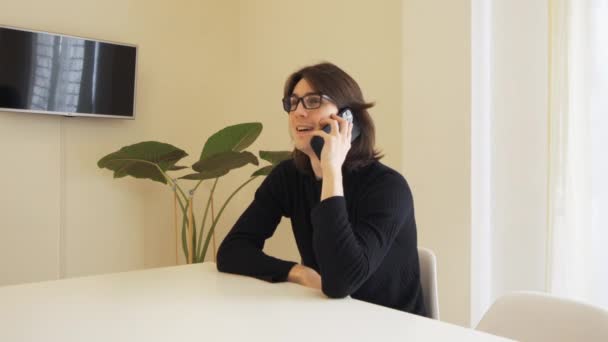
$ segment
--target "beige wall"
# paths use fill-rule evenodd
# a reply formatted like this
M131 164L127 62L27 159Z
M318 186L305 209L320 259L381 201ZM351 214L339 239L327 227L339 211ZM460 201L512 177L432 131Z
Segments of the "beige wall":
M465 325L468 319L469 239L469 63L469 1L388 0L382 1L312 0L305 2L270 0L248 1L99 1L27 1L1 0L0 23L11 25L139 44L138 117L135 121L80 119L0 113L1 146L19 146L5 153L16 168L2 171L5 191L1 193L0 260L20 260L3 263L0 284L51 278L168 265L174 262L171 194L160 185L129 179L113 180L109 172L96 169L95 163L101 156L124 145L148 139L170 142L188 151L193 162L208 135L226 125L246 121L261 121L266 128L252 149L291 149L285 119L279 101L285 76L301 66L326 60L337 63L358 80L368 100L377 102L371 112L377 127L377 145L386 153L385 163L404 173L414 191L421 244L433 248L438 254L443 319ZM297 261L298 257L288 222L283 222L265 249L271 254ZM256 181L234 198L217 229L219 242L250 200L260 181ZM237 171L219 184L218 198L220 204L254 168ZM29 198L34 191L41 194L29 206L15 201L15 197ZM43 174L33 171L43 153L47 159ZM209 188L202 186L199 196Z
M0 113L0 147L5 159L1 173L0 212L0 284L6 284L96 273L111 272L171 264L174 256L164 245L172 241L170 221L171 196L167 189L157 184L130 179L113 180L110 171L97 169L96 162L100 157L125 145L151 139L170 142L197 156L206 136L222 125L228 85L226 81L233 75L231 59L234 42L230 25L224 22L235 11L222 1L180 1L176 4L162 1L72 1L16 1L2 0L1 5L0 24L137 44L139 48L137 103L138 118L132 121Z
M57 278L59 255L60 199L60 175L59 124L55 118L43 116L34 121L19 115L0 113L0 153L3 157L0 180L0 272L0 285Z
M470 305L470 105L471 90L470 83L470 0L447 1L437 0L405 0L403 14L403 55L403 99L404 103L403 122L403 171L413 188L420 244L436 251L438 261L439 294L442 319L463 325L468 325Z

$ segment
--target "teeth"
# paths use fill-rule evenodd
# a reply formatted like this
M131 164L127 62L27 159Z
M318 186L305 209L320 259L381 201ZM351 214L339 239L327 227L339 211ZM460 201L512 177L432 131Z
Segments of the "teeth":
M301 132L302 131L307 131L312 130L312 127L306 127L298 126L296 129Z

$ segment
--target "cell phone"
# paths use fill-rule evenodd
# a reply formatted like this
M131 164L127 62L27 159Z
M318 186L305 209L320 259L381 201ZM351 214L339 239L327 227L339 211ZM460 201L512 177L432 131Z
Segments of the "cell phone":
M352 112L350 108L342 108L337 115L343 118L349 122L353 122L353 126L351 140L351 144L360 134L360 130ZM313 136L310 143L313 150L319 159L321 158L321 154L324 143L324 139L319 136ZM321 129L327 133L331 133L331 125L326 125Z

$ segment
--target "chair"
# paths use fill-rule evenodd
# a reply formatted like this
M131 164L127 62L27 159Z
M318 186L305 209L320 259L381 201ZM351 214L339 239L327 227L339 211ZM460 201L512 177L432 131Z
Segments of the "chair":
M419 262L420 268L420 279L423 292L425 306L427 311L427 317L439 320L440 316L439 311L438 290L437 281L436 258L434 253L429 249L422 247L418 247Z
M541 293L529 292L515 292L504 296L498 299L483 316L476 329L497 335L521 341L587 341L608 341L608 311L586 304Z

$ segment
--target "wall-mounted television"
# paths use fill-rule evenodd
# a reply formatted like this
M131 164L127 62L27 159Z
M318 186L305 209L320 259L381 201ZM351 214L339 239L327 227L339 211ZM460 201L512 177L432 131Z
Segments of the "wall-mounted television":
M89 116L113 118L135 119L135 104L137 57L137 47L132 45L15 28L0 25L0 111L52 114L67 116Z

